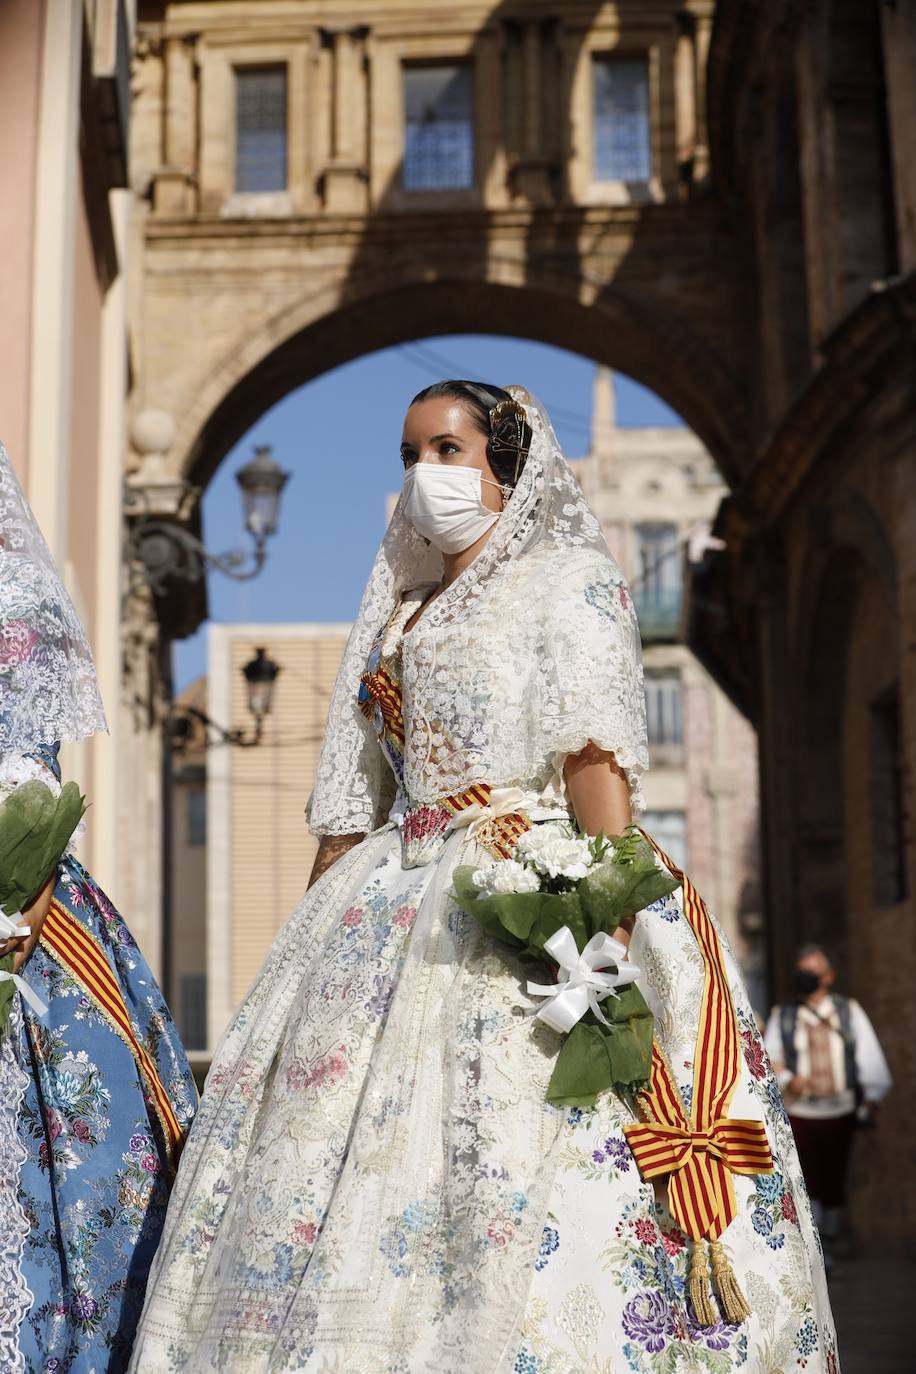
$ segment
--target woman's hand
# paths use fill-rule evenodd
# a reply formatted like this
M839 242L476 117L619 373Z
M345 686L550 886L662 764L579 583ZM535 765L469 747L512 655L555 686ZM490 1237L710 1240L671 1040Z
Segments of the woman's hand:
M307 887L309 888L341 857L365 838L364 832L338 836L322 836L319 841L319 845Z
M608 837L622 834L632 822L629 788L625 773L618 765L613 753L602 750L590 740L583 750L566 757L564 769L567 797L579 827L586 833L593 836L602 833ZM615 936L626 946L635 924L635 917L629 917L615 932Z
M30 935L8 940L0 944L0 957L4 957L10 953L14 954L13 972L19 972L30 956L40 936L43 925L49 911L57 879L56 869L33 902L22 912L16 924L29 927Z

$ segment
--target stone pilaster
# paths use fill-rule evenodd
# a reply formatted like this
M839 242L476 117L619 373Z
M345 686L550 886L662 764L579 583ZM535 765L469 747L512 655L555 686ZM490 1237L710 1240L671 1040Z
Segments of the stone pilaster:
M322 42L332 52L330 101L331 105L331 155L323 172L324 206L331 213L365 213L368 201L368 113L367 44L368 30L365 26L349 27L325 27L321 31Z

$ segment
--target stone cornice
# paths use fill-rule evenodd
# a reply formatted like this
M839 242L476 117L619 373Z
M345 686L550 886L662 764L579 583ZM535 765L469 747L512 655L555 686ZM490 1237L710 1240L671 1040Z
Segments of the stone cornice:
M235 238L247 244L255 240L283 240L310 237L338 238L351 234L362 241L368 235L418 236L459 237L484 233L610 231L628 235L646 232L648 224L659 237L669 236L682 246L688 224L694 234L698 217L706 213L708 235L715 232L719 217L714 202L702 203L617 206L481 209L406 212L402 208L380 209L371 214L335 215L324 213L255 219L239 219L209 215L170 217L162 215L148 216L143 231L148 243L167 241L225 242Z
M443 23L475 32L504 20L525 22L559 18L573 28L597 25L642 28L671 24L671 0L477 0L457 8L452 0L366 0L360 3L340 3L335 6L335 22L348 26L360 24L381 25L387 31L402 27L419 28L426 34L441 30ZM275 33L281 28L292 34L327 24L328 0L260 0L255 14L249 0L169 0L166 33L174 37L191 30L196 33L219 32L228 29L244 32L249 42L266 32ZM687 0L683 8L693 15L708 15L713 10L712 0ZM151 22L141 17L141 24Z

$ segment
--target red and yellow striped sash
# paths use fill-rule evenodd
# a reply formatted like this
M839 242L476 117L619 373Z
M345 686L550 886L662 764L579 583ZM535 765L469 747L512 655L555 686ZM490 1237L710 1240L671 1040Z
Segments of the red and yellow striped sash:
M120 988L105 954L82 924L62 904L54 900L42 928L40 940L47 952L64 967L131 1051L163 1131L168 1166L174 1173L186 1133L177 1117L154 1061L136 1034Z
M671 1174L668 1192L672 1216L691 1240L717 1239L735 1217L737 1209L732 1174L772 1173L774 1164L762 1121L729 1119L728 1113L740 1073L740 1038L721 945L702 898L687 877L646 834L656 854L682 885L684 914L698 941L705 969L704 985L693 1069L693 1090L689 1117L658 1043L653 1045L650 1085L638 1098L647 1119L624 1130L644 1179Z
M360 680L366 692L366 696L359 699L360 708L365 716L372 722L376 706L380 709L384 728L401 748L404 744L405 736L400 685L392 678L382 661L376 671L364 673Z

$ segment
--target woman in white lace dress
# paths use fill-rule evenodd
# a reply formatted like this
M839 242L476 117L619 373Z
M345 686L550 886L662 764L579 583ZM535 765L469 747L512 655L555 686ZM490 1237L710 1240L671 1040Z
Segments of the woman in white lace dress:
M335 689L309 822L322 841L311 888L287 924L219 1048L177 1180L131 1367L142 1374L164 1371L340 1371L349 1374L605 1374L839 1369L821 1259L786 1117L733 958L690 884L637 917L630 948L656 1016L652 1090L635 1105L605 1092L592 1110L553 1107L544 1100L560 1036L533 1018L524 965L460 911L450 896L454 867L506 853L518 833L549 818L572 816L586 832L620 833L641 807L640 781L647 759L638 630L627 589L542 412L525 391L444 382L415 398L404 424L405 489L376 561ZM767 1158L755 1175L740 1158L742 1131Z

